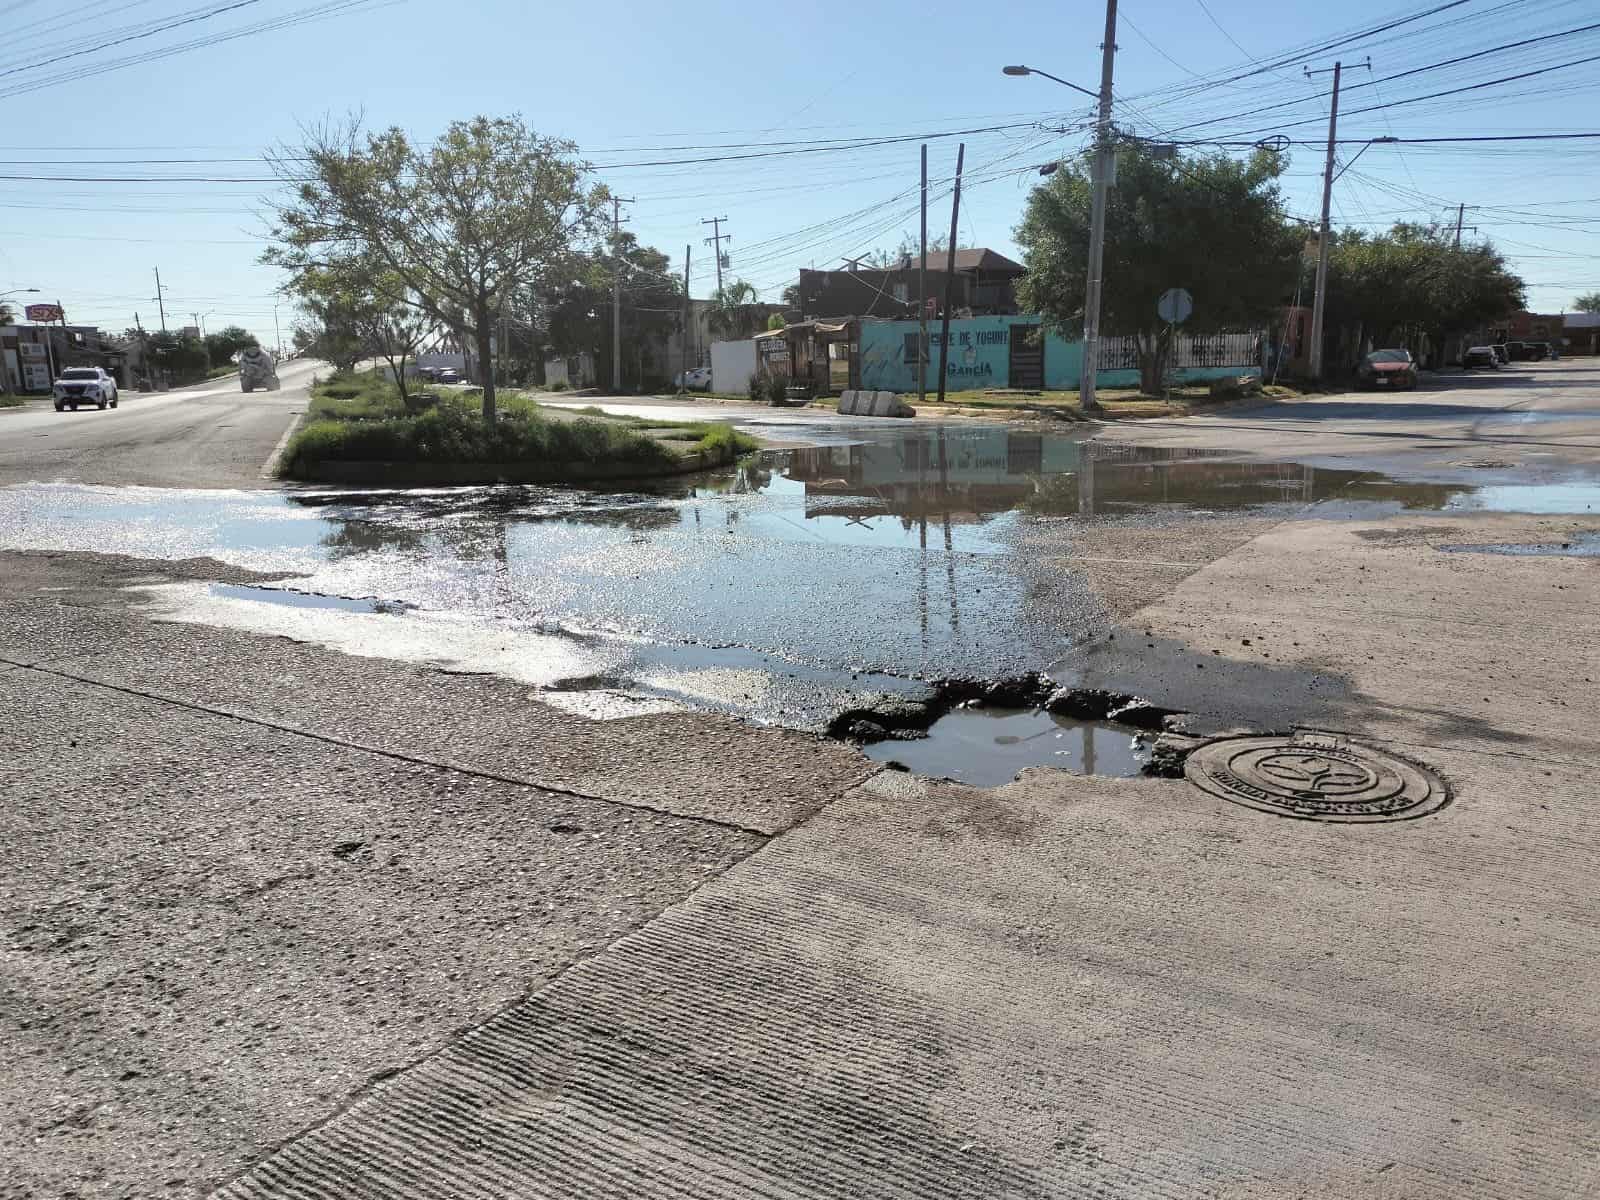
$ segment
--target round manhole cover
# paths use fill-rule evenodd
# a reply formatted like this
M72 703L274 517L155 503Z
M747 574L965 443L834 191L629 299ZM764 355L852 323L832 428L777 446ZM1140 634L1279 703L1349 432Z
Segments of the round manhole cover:
M1279 736L1231 738L1209 743L1191 752L1185 763L1185 777L1206 792L1238 804L1287 817L1334 822L1370 822L1412 819L1437 811L1449 802L1450 792L1442 780L1412 763L1377 750L1328 735L1301 734L1291 738Z

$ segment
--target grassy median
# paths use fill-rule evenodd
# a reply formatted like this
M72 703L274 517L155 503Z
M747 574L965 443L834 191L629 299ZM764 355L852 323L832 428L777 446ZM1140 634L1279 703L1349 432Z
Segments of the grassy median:
M528 394L509 390L499 393L499 419L492 427L483 422L476 397L449 390L427 411L409 413L395 386L373 375L341 375L313 384L307 423L292 437L277 470L283 478L316 479L320 463L356 463L454 466L488 464L548 470L552 476L581 478L587 469L613 478L620 468L636 469L644 476L730 462L759 444L725 424L656 422L637 418L616 418L592 409L579 414L542 410Z

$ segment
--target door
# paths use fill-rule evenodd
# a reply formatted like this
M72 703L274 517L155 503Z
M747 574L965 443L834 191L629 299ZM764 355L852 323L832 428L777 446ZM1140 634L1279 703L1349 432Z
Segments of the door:
M1042 390L1044 385L1044 341L1042 324L1017 324L1010 327L1009 342L1009 387L1015 389Z

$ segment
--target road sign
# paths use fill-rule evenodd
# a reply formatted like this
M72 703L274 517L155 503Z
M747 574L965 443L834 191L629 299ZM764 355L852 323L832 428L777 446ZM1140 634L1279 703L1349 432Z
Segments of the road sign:
M36 322L55 322L64 321L64 313L60 305L47 304L32 304L25 307L25 314L28 320Z
M1169 324L1182 324L1193 312L1193 301L1189 292L1182 288L1172 288L1163 293L1158 302L1158 315Z

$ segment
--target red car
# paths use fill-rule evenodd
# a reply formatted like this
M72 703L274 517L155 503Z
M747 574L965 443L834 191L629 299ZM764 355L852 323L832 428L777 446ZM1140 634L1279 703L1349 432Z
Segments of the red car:
M1403 349L1375 350L1364 357L1357 370L1357 385L1362 388L1403 389L1416 389L1418 382L1418 372L1415 362L1409 352Z

